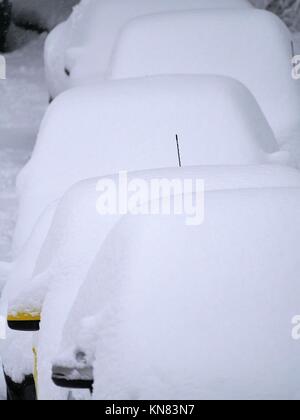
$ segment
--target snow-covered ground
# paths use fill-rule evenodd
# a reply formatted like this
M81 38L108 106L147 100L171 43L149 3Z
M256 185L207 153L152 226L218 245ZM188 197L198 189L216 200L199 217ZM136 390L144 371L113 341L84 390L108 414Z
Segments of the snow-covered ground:
M7 68L7 80L0 80L0 261L10 262L12 258L11 249L11 242L16 216L17 204L15 182L18 173L30 156L33 147L40 122L47 106L48 97L44 79L43 62L43 47L45 36L43 35L36 38L25 47L11 54L6 54ZM0 373L0 399L5 396L3 380Z
M42 49L44 41L43 35L22 49L6 56L7 64L7 80L0 82L0 261L9 261L11 257L11 239L15 221L16 209L15 178L18 172L30 156L40 122L47 104L47 96L44 78L42 54Z

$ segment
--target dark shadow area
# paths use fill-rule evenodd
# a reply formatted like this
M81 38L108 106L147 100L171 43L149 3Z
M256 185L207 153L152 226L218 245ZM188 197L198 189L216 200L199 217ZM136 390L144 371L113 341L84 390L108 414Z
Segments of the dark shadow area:
M5 52L6 50L6 45L8 32L11 21L12 9L12 5L10 1L8 0L3 0L0 4L0 52Z
M23 382L19 384L14 382L10 377L5 374L5 379L7 387L7 401L36 401L37 398L34 379L32 375L29 375L24 378Z

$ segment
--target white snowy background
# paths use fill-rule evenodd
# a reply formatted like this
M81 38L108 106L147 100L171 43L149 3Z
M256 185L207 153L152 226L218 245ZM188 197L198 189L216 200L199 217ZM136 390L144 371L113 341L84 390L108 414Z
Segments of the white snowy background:
M16 216L16 201L15 184L16 176L31 154L41 119L46 109L48 101L48 96L44 78L43 59L43 46L46 35L26 31L14 25L10 34L9 45L13 52L5 54L7 62L7 81L0 81L0 261L11 262L11 242ZM76 0L13 0L14 6L14 18L17 23L23 25L31 19L34 26L48 30L52 28L67 16ZM300 54L300 0L251 0L254 4L260 7L267 7L280 15L295 33L296 49ZM3 380L0 375L0 399L5 397Z

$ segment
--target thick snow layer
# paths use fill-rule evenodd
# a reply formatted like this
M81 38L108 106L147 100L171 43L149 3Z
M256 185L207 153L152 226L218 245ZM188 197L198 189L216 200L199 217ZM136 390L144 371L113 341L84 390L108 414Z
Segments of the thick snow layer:
M54 203L44 214L35 228L34 232L20 256L14 264L13 280L7 285L8 294L18 296L9 307L12 312L24 311L33 313L41 310L50 283L43 274L52 266L59 264L69 268L55 268L55 279L73 267L74 271L80 272L80 268L87 264L83 260L92 258L95 251L94 247L103 241L120 216L100 216L96 209L97 193L96 188L99 178L81 182L73 187L63 198L60 203ZM203 179L207 191L234 189L300 187L300 172L292 168L270 164L257 166L210 166L155 170L143 172L128 173L128 180L140 178L148 182L154 179ZM105 177L113 180L117 183L118 175ZM68 276L74 284L75 273ZM53 270L51 269L51 275L53 278ZM82 246L83 242L85 246L83 250Z
M145 17L134 20L127 25L120 36L111 65L111 75L114 79L162 74L216 74L230 76L246 85L254 95L271 125L279 142L285 142L287 138L295 134L299 140L300 124L300 84L291 77L292 36L284 24L273 14L259 10L223 10L219 11L203 10L190 12L170 13Z
M59 198L75 183L83 179L115 173L121 170L132 171L175 166L178 162L176 139L176 133L179 137L183 166L197 165L248 164L263 163L280 157L269 154L277 151L277 145L272 132L251 94L239 83L230 79L211 76L199 77L168 77L112 82L97 86L70 91L57 99L47 113L42 125L32 159L22 172L18 180L20 207L15 239L15 252L23 247L40 215L49 204Z
M32 351L33 337L31 333L14 332L9 330L6 337L5 341L1 341L0 345L2 362L4 368L6 373L11 379L17 383L22 383L26 375L32 375L34 360Z
M125 23L136 17L154 13L176 10L185 10L209 8L247 8L251 7L247 0L83 0L75 9L69 20L51 33L47 41L45 52L46 72L50 95L54 97L68 88L96 80L102 80L105 76L114 45L120 31ZM70 72L70 77L66 76L65 69Z
M38 259L36 255L30 256L35 243L29 242L27 260L38 260L32 279L28 279L24 286L20 281L25 279L19 276L19 283L13 282L11 286L13 290L23 290L15 299L11 299L9 310L33 312L42 310L42 320L39 344L39 372L40 376L39 389L41 398L63 398L64 394L52 385L50 372L52 359L57 353L62 337L63 328L78 292L99 249L113 227L119 220L120 216L100 216L95 209L97 179L81 182L64 197L59 206L47 238ZM274 187L300 187L300 177L299 172L291 168L279 166L266 165L255 167L212 167L171 169L130 174L129 180L138 177L149 181L154 178L179 179L183 178L192 179L204 179L207 191L218 190L259 188ZM82 314L83 307L78 303L75 307L66 328L63 348L78 344L78 326L82 318L86 313ZM88 311L95 310L92 306L84 309ZM12 364L15 357L10 352ZM18 270L22 272L22 260Z
M36 26L42 29L50 30L59 23L67 19L71 12L74 5L80 0L12 0L13 6L13 17L16 22L20 24L28 24Z
M300 264L298 253L300 242L300 189L293 189L277 189L212 192L206 194L206 221L201 227L187 228L181 218L137 217L128 216L115 228L98 255L81 295L82 315L93 309L98 315L97 319L86 320L85 324L99 331L96 357L94 399L188 399L217 398L300 399L299 376L299 343L291 339L292 319L299 311L299 286Z

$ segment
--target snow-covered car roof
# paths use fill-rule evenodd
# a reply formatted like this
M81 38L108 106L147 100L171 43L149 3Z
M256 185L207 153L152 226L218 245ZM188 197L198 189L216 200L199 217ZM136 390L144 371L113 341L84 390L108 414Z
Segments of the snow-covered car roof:
M124 169L130 171L169 167L179 165L176 135L179 139L182 165L243 165L264 163L272 159L271 154L278 150L274 136L255 100L246 88L235 80L215 76L195 77L178 77L174 76L117 81L67 92L56 100L47 113L41 127L36 146L31 160L18 179L20 207L15 239L15 247L19 249L24 245L40 215L51 202L61 197L67 189L80 180L115 173Z
M40 378L39 385L41 397L51 394L54 398L62 394L53 386L49 369L50 362L58 350L64 325L80 288L99 249L105 241L110 231L120 221L121 215L102 216L97 213L95 204L97 197L96 188L99 178L81 182L68 192L58 206L51 228L45 221L45 215L41 220L33 236L25 248L23 254L16 263L10 285L10 311L42 312L42 321L39 344L40 366L39 365ZM297 170L287 167L272 165L262 165L264 166L198 167L165 169L128 174L129 181L138 178L149 182L154 179L204 179L206 192L237 189L242 190L270 188L276 189L285 188L300 188L300 176ZM95 315L95 309L92 303L85 309L81 304L82 289L72 311L65 329L63 349L81 344L82 337L78 333L80 322L86 315ZM47 237L38 258L35 252L40 237ZM22 279L22 271L29 274L27 265L35 266L30 278ZM10 357L11 365L15 370L14 358ZM109 178L116 181L117 175ZM49 210L46 215L46 222L49 218ZM51 336L51 347L48 343Z
M292 320L299 309L299 287L300 264L298 253L300 242L300 188L282 189L267 188L208 192L205 197L206 214L204 224L189 229L181 217L161 217L125 216L109 236L99 253L77 300L77 315L65 326L76 330L76 337L80 336L79 319L86 330L82 337L87 349L96 344L94 399L141 399L195 399L220 398L299 399L299 350L291 338ZM92 308L98 316L83 319L84 315L92 315Z
M114 45L120 31L125 23L136 17L154 13L165 12L175 10L185 10L209 8L248 8L252 7L247 0L82 0L69 19L53 31L48 38L45 51L46 71L49 90L52 97L72 86L95 80L101 80L105 76ZM70 77L66 75L65 68L70 73Z
M300 84L292 78L292 35L280 19L269 12L254 9L252 10L208 10L159 14L136 19L127 24L120 35L111 66L111 77L115 79L160 74L216 74L229 76L240 81L247 86L256 98L273 129L279 141L283 141L292 132L300 129Z

